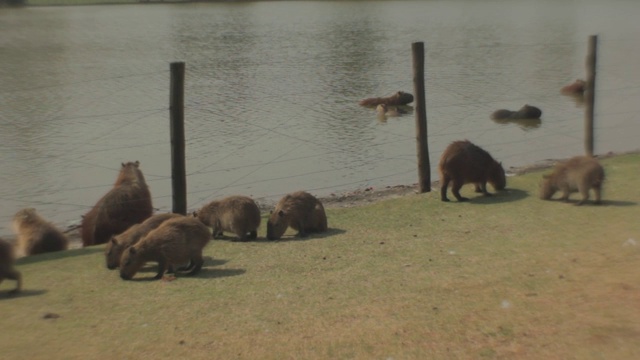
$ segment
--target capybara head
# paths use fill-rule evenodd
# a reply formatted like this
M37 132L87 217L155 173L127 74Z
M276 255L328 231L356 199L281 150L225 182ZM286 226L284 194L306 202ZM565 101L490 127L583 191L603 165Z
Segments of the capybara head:
M506 175L501 163L494 162L493 167L488 180L496 190L504 190L506 186Z
M396 94L397 99L398 97L398 104L400 104L405 105L414 101L414 97L412 94L401 91L398 91Z
M32 221L37 220L38 216L35 209L33 208L25 208L20 210L15 214L13 219L16 223L20 224L29 223L34 222Z
M138 251L135 246L131 246L123 252L122 256L120 260L120 277L125 280L130 280L139 270L142 266L144 262L140 261L138 255Z
M286 214L283 210L281 210L274 212L272 211L267 224L267 238L270 240L275 240L280 239L285 232L288 226L288 218Z
M124 245L118 242L114 235L107 243L106 248L105 246L106 264L107 268L112 270L117 268L120 263L120 259L124 250L125 250Z
M132 183L140 182L146 184L145 181L144 176L139 168L140 162L138 161L133 162L121 163L121 169L118 177L115 184Z

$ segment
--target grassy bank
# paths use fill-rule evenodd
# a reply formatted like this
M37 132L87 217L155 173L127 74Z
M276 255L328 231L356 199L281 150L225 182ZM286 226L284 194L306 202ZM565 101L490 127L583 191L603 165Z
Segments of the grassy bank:
M205 249L208 258L201 274L194 278L180 277L172 281L148 281L154 274L152 267L132 281L122 281L114 271L106 270L101 246L20 259L17 267L24 277L24 294L11 298L5 294L15 283L6 280L0 287L0 311L4 330L0 340L3 358L185 358L294 359L422 359L429 358L632 359L640 357L640 221L638 176L640 154L615 157L603 161L607 175L602 206L580 206L536 199L541 171L509 178L508 191L491 198L477 197L468 184L462 193L474 199L468 203L440 203L438 191L388 200L360 207L328 210L330 233L301 240L289 237L277 242L260 241L245 243L216 240ZM264 235L264 222L259 234Z

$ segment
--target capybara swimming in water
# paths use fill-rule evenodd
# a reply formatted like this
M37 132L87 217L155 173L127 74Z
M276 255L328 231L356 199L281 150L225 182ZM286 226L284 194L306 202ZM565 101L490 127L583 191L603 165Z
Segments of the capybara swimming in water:
M596 159L588 156L576 156L565 162L561 162L556 165L552 174L543 176L543 180L541 186L540 198L544 200L549 200L554 195L556 191L562 191L562 201L568 201L571 192L580 192L583 198L575 205L581 205L589 199L589 190L593 188L595 196L594 204L600 204L601 200L601 191L605 176L604 169Z
M0 239L0 283L5 279L15 280L17 284L15 289L9 292L13 294L18 293L21 289L22 281L21 274L14 268L15 258L13 246L5 240Z
M526 104L517 111L513 111L505 109L501 109L497 110L492 113L491 118L495 120L518 119L537 119L541 117L542 111L537 107Z
M153 211L151 195L139 166L139 161L122 164L118 177L112 189L103 196L83 218L81 231L83 246L95 245L107 242L111 237L124 231L134 224L139 223L151 216Z
M322 203L312 195L303 191L298 191L293 193L285 195L278 203L273 211L272 211L267 224L267 238L270 240L277 240L283 235L288 227L298 231L298 236L305 237L307 233L322 232L328 230L326 214Z
M399 91L394 94L390 96L386 97L369 98L361 100L359 103L361 106L374 107L381 104L389 105L393 106L402 105L406 105L413 102L414 98L412 94L400 91Z
M585 91L586 83L583 79L578 79L573 83L565 86L561 88L561 93L567 95L583 95L584 91Z
M121 257L124 250L138 242L143 237L148 234L151 230L157 228L160 224L169 219L184 216L180 214L168 213L158 214L152 216L141 223L132 225L131 227L122 233L114 236L107 243L105 248L106 266L110 269L115 269L119 266Z
M13 222L13 226L14 230L17 235L17 243L22 253L26 256L38 254L65 250L68 248L69 240L56 226L46 220L36 213L35 208L26 208L19 211L14 215Z
M452 192L458 201L465 201L470 200L461 196L459 192L461 188L464 184L471 183L475 184L476 192L480 192L486 195L492 195L486 191L486 183L489 182L497 190L503 190L506 186L506 179L503 167L486 151L467 140L452 142L445 150L440 159L439 167L441 182L441 201L449 201L446 194L449 183L452 182Z
M190 270L189 275L197 274L201 270L203 263L202 251L211 238L211 233L209 228L196 218L185 216L181 216L164 221L159 227L151 231L138 242L124 250L120 263L120 275L123 280L130 280L146 262L158 262L158 272L154 279L160 279L169 268L176 268L180 265L188 263L191 265L185 270Z
M260 211L254 200L247 196L236 195L217 200L215 200L204 206L193 214L204 224L212 228L214 236L222 235L224 231L231 232L237 235L239 241L244 241L257 238L257 230L261 221Z

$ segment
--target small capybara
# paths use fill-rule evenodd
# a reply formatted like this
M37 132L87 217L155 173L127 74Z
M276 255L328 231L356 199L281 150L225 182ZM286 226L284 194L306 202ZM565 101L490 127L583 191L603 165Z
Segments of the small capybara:
M583 95L584 91L585 91L586 83L583 79L578 79L573 83L565 86L561 88L561 93L567 95Z
M486 183L489 182L497 190L503 190L506 186L506 179L504 170L501 164L495 160L488 152L467 140L452 142L445 150L440 158L439 167L441 186L441 201L449 201L446 195L448 186L451 181L452 185L452 192L458 201L466 201L470 199L461 196L459 192L463 185L469 183L475 183L475 192L480 192L486 195L492 195L486 191Z
M267 238L270 240L277 240L284 234L288 227L298 231L298 237L305 237L307 233L318 232L323 232L328 229L326 213L322 204L315 196L303 191L298 191L286 195L278 202L274 210L272 211L267 224Z
M139 224L135 224L122 233L114 236L107 243L105 249L106 265L108 269L115 269L119 266L121 257L124 250L138 242L141 238L160 225L160 224L169 219L184 216L180 214L168 213L154 215Z
M186 270L190 270L188 275L195 275L201 270L203 263L202 251L211 238L211 233L209 228L196 218L185 216L181 216L164 221L159 227L151 231L135 244L124 250L120 262L120 277L125 280L130 280L146 262L158 262L158 272L154 279L160 279L168 269L187 263L191 264Z
M151 195L139 166L139 161L134 162L122 163L121 169L113 188L103 196L87 214L83 216L81 231L83 246L89 246L107 242L111 237L124 231L134 224L139 223L150 217L153 211Z
M360 101L359 103L361 106L374 107L381 104L389 105L394 106L402 105L406 105L414 101L414 98L412 94L400 91L399 91L388 97L367 98Z
M15 289L8 292L14 294L21 291L22 282L22 278L20 273L14 268L15 258L13 246L5 240L0 239L0 283L5 279L15 280L17 284Z
M204 206L193 214L199 219L202 223L212 228L213 236L222 235L224 231L231 232L237 235L237 240L244 241L257 238L257 230L261 221L260 209L252 198L246 196L234 195L219 200L215 200Z
M406 114L407 112L397 106L392 106L385 104L381 104L376 107L377 114L380 115L392 117L397 117L403 114Z
M13 222L13 226L14 230L17 235L17 243L22 253L26 256L38 254L65 250L68 248L69 240L57 227L37 214L35 208L26 208L19 211L14 215Z
M491 118L495 120L520 119L537 119L541 117L542 111L537 107L526 104L517 111L513 111L505 109L500 109L495 111L491 114Z
M541 185L540 198L544 200L550 200L557 190L562 192L561 200L568 201L571 192L580 192L583 198L575 205L581 205L589 199L589 190L593 188L595 195L595 204L601 204L601 191L605 176L604 170L596 158L585 156L576 156L567 161L558 163L550 175L544 175Z

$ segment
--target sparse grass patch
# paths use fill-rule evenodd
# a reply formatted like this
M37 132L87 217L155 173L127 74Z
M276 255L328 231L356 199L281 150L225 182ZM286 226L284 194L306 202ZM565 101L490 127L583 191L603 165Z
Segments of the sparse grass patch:
M607 177L602 206L579 206L537 199L537 185L544 170L508 179L508 191L491 198L478 198L469 184L463 188L463 195L473 198L470 203L441 203L437 191L343 209L328 209L330 233L300 240L288 236L277 242L260 241L241 243L215 239L206 247L205 269L195 278L180 276L174 281L146 281L155 274L153 266L137 275L136 281L121 281L116 271L106 270L101 246L20 259L17 266L24 279L24 295L12 298L5 294L14 284L8 280L0 285L0 310L4 332L0 339L3 358L196 358L285 359L530 358L631 359L640 357L640 221L640 189L637 178L640 155L627 155L603 160ZM258 236L264 237L264 220ZM56 314L57 318L43 318L45 314Z

